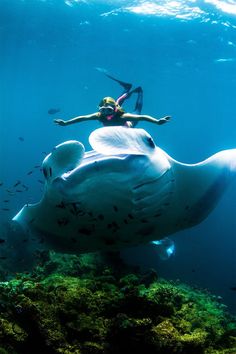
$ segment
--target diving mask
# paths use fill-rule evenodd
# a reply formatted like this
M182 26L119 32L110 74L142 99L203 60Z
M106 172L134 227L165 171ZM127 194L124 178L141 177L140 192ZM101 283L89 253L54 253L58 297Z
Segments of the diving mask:
M108 106L106 105L104 106L99 107L99 112L103 115L107 116L108 115L112 115L115 111L115 106L108 105Z

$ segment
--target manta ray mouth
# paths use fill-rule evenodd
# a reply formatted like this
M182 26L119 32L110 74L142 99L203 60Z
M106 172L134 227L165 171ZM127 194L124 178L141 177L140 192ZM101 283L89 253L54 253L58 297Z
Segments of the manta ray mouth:
M132 180L132 175L137 174L137 171L132 170L132 162L137 156L123 154L119 155L112 155L106 156L94 151L86 153L80 163L76 168L67 171L60 176L58 176L50 183L53 187L65 196L71 195L82 189L85 186L94 185L101 186L122 184L126 180Z
M52 188L60 194L62 198L73 202L80 201L91 208L95 197L101 202L109 208L111 201L114 200L123 205L132 203L136 204L140 198L144 204L149 201L145 198L150 195L150 203L153 204L151 196L155 196L163 198L164 191L160 187L161 180L166 171L158 170L155 165L150 163L150 159L146 156L142 155L127 155L105 156L93 151L86 154L78 167L56 178L52 183ZM160 189L160 194L158 193L158 189Z
M97 163L102 162L106 160L115 159L123 160L129 156L128 154L120 154L104 155L93 150L92 151L86 152L84 155L84 157L80 164L80 167L82 167L86 165L88 165L95 162Z
M133 158L129 155L122 154L120 155L103 155L94 151L86 152L83 159L77 167L63 174L62 177L63 179L67 179L73 176L77 175L81 177L81 179L85 179L89 178L91 174L100 172L101 171L108 166L114 172L123 171L124 165L129 158ZM107 171L108 172L111 170Z

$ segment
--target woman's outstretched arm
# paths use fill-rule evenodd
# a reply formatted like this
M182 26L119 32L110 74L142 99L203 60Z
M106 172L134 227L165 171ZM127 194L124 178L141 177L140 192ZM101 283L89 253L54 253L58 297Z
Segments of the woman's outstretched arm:
M62 126L66 126L71 124L78 123L85 121L92 120L98 120L100 116L100 114L101 113L97 112L95 113L94 113L82 116L78 116L74 118L70 119L66 121L61 119L56 119L55 118L54 123Z

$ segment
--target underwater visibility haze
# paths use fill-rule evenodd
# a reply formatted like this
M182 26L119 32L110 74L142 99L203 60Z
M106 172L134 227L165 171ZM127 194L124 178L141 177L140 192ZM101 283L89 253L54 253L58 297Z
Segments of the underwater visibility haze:
M172 119L162 126L140 121L137 127L146 131L147 137L151 136L155 144L173 159L173 165L177 161L188 164L196 164L219 152L236 148L236 3L230 0L184 0L174 1L116 0L110 1L90 0L0 0L0 123L0 159L1 163L0 178L0 247L4 246L11 221L24 205L40 202L45 190L45 180L41 165L46 156L58 145L69 140L75 140L82 143L86 151L92 150L89 140L90 133L102 126L98 121L84 122L64 127L54 124L53 119L67 119L97 111L99 103L104 96L118 97L123 92L119 85L104 74L108 74L124 81L143 88L144 98L142 113L158 118L169 115ZM206 219L199 224L185 230L173 229L170 244L174 253L165 262L160 258L154 245L142 245L132 248L123 249L121 253L122 259L132 266L139 266L143 269L153 268L162 279L184 282L196 288L207 289L226 305L232 314L236 314L236 179L235 176L215 208ZM123 104L126 111L131 112L136 102L133 96ZM190 194L196 195L199 185L197 179L191 186ZM123 183L127 183L126 177L129 172L128 168L122 171ZM199 210L199 218L209 200L205 199ZM5 267L6 256L0 253L1 268ZM138 166L135 177L142 179L142 169ZM61 278L58 287L66 286L67 278ZM108 196L105 189L99 191L99 199L104 192L104 201ZM236 165L235 157L232 156L231 167ZM88 197L96 199L96 190ZM173 219L165 221L169 225L173 224ZM221 186L215 185L217 195ZM189 197L183 193L183 199ZM10 257L15 258L15 251Z

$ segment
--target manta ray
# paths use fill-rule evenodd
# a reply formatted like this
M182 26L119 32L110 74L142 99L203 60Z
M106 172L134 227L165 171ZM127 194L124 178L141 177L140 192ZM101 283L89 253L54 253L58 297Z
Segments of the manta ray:
M236 175L236 149L227 150L219 152L202 162L194 164L187 164L178 162L156 145L152 137L143 129L120 127L103 127L92 132L89 138L93 150L86 152L83 144L77 141L67 141L57 146L53 150L44 160L42 166L45 179L45 188L43 196L39 204L26 204L12 220L21 227L25 234L32 235L48 249L66 253L73 253L78 254L87 252L120 250L127 247L143 244L163 239L181 230L192 227L205 219L215 206L224 192Z

